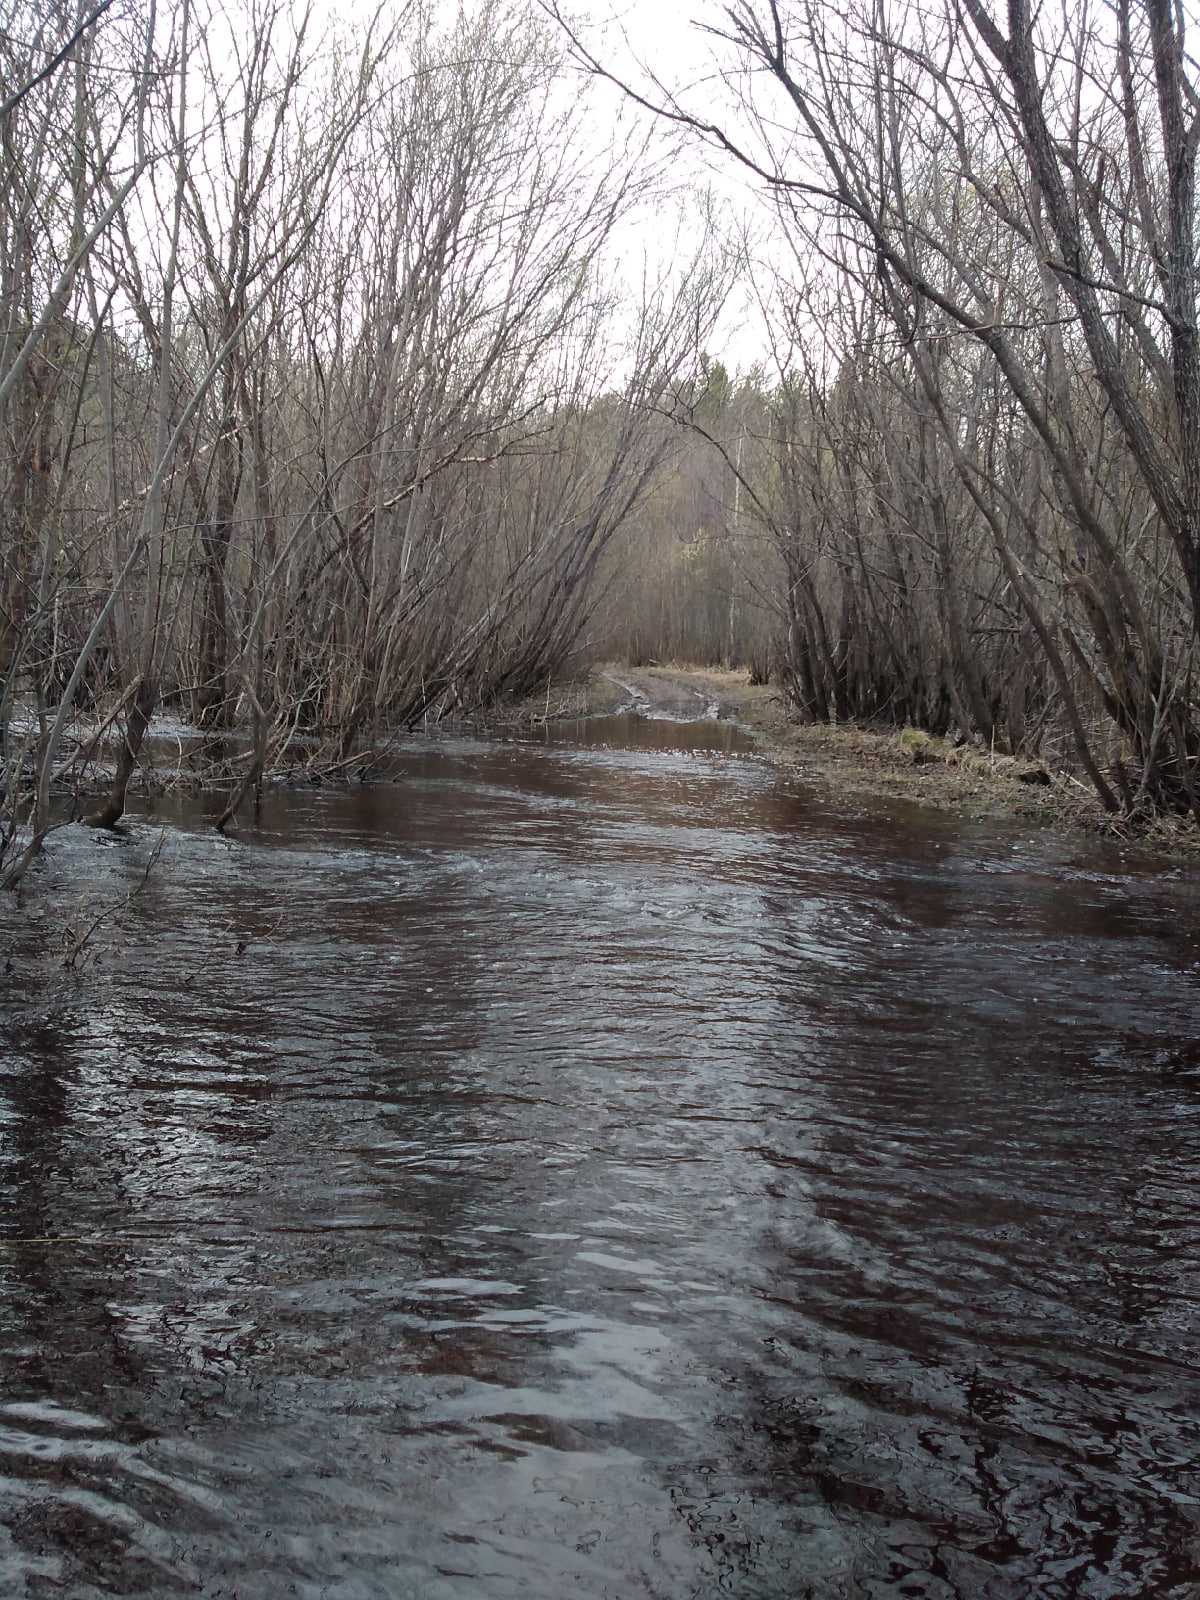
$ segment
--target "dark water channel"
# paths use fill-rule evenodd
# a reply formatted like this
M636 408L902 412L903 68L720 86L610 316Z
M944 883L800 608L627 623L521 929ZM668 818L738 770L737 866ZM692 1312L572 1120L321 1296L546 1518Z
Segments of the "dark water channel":
M455 743L407 751L395 786L278 793L233 842L217 837L199 808L173 802L163 859L122 926L35 1026L12 1008L0 1045L0 1595L591 1600L1200 1596L1200 944L1197 883L1107 850L909 811L831 802L692 729L687 750ZM94 876L94 905L140 877L160 820L144 815L111 847L78 828L58 835L33 904L51 903L54 882ZM10 929L17 1000L30 954Z

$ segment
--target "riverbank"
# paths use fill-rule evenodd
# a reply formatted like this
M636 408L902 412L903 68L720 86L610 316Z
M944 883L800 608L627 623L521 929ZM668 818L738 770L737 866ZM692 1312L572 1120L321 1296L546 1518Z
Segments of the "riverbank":
M596 668L588 677L502 711L489 725L512 730L628 709L647 716L692 720L703 715L737 723L752 734L759 752L832 792L914 802L974 818L1005 817L1051 828L1123 838L1177 856L1200 857L1200 831L1191 820L1166 819L1137 828L1108 816L1091 790L1073 776L1027 761L937 740L914 729L877 731L853 725L803 724L788 709L777 686L751 684L745 671L675 667L628 667L610 664Z

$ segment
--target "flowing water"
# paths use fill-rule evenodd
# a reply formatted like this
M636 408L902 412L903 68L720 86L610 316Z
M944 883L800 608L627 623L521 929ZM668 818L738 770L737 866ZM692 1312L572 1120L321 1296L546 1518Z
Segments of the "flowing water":
M736 752L727 728L684 732L605 730L624 746L448 743L406 749L392 785L279 792L227 842L195 803L166 802L112 843L75 828L56 835L22 921L6 906L10 1006L0 1051L0 1596L627 1600L1200 1595L1200 940L1196 876L1019 829L829 799ZM67 906L80 962L32 1012L32 940L57 937ZM123 913L102 913L137 884L164 822L163 858Z

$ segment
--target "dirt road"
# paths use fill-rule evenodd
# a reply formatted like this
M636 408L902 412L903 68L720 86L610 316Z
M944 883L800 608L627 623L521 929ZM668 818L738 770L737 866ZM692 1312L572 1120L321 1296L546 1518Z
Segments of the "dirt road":
M744 682L730 681L734 675L717 676L700 670L681 671L663 668L637 668L616 667L604 669L602 676L625 692L631 709L641 715L687 721L705 718L736 720L743 714L745 695L737 692L744 687Z

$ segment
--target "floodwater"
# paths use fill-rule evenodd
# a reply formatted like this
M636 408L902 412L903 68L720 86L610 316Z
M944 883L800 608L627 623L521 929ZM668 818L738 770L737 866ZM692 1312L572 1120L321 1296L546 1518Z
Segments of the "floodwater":
M1197 879L1106 849L908 810L831 800L691 729L682 748L651 748L608 729L609 745L449 743L406 749L394 785L279 792L228 841L193 803L165 802L112 843L75 827L57 835L21 921L2 907L10 1002L0 1051L0 1595L333 1600L708 1600L1194 1596L1200 1593L1200 940ZM60 942L65 906L81 951L46 1003L33 1001L33 940ZM124 912L103 912L138 882L164 825L163 858Z

